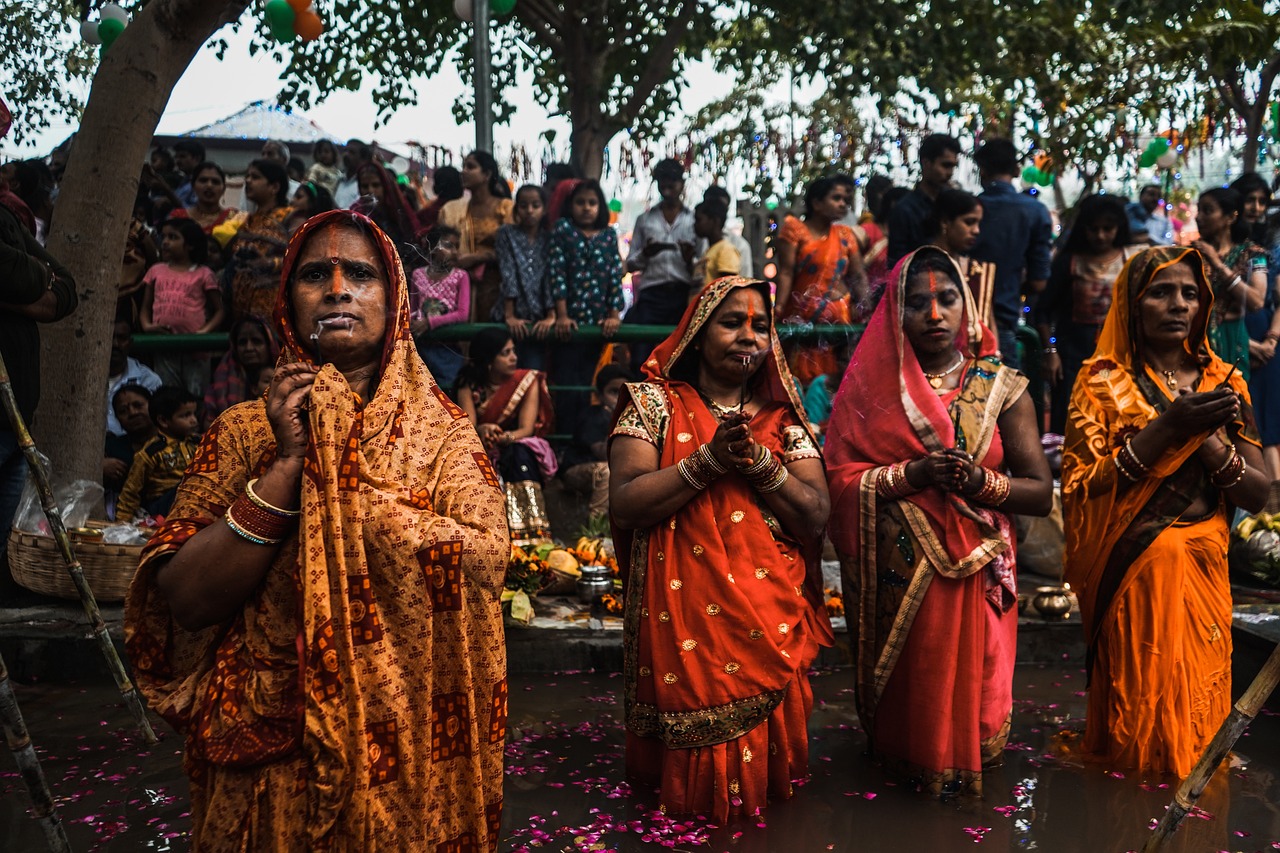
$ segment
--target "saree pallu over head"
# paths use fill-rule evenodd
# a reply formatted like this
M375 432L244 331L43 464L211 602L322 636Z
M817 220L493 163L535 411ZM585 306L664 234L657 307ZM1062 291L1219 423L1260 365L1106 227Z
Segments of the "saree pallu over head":
M254 325L260 329L266 343L269 364L275 363L279 355L279 344L267 321L258 317L246 317L234 324L229 332L230 346L214 370L212 380L204 395L204 419L209 424L221 413L232 406L248 399L251 384L257 378L248 376L236 356L236 340L240 329L246 325Z
M761 497L739 473L730 470L667 519L644 531L613 531L620 563L627 578L624 655L625 709L628 732L698 763L696 748L727 744L766 723L798 680L803 680L819 646L833 642L823 603L817 543L805 547L784 531ZM701 358L693 346L698 334L727 296L743 287L760 288L762 283L736 276L713 281L688 308L675 332L656 348L643 366L647 381L627 385L618 404L619 424L613 433L641 437L658 447L660 468L672 467L711 439L719 423L692 383L673 376L681 360ZM752 380L752 394L764 403L750 424L755 440L782 458L821 458L773 331L770 349ZM760 742L759 789L742 773L742 799L763 806L768 746ZM728 798L739 791L716 790L717 809L729 810ZM724 758L734 766L751 761L752 749ZM717 766L731 790L738 785L737 772ZM639 418L630 428L621 423L624 410ZM684 807L703 808L691 793ZM695 786L691 777L672 784Z
M275 317L284 363L313 359L292 322L288 279L309 236L328 226L358 227L374 240L388 275L388 325L379 378L368 402L359 400L332 364L320 366L309 398L309 440L301 486L301 516L296 534L284 543L259 589L226 624L192 633L177 625L155 583L156 570L192 537L217 519L274 458L275 444L262 399L232 406L210 428L181 486L172 512L146 549L127 603L126 646L147 700L185 736L197 850L288 849L322 850L496 849L499 822L506 715L505 651L498 598L509 553L502 497L490 462L463 412L440 390L416 352L408 328L408 300L403 271L390 240L361 215L336 210L311 219L295 234L286 257Z
M1091 651L1112 601L1125 591L1128 566L1202 494L1218 501L1195 454L1208 434L1195 435L1151 464L1152 474L1121 489L1115 459L1126 438L1134 435L1163 412L1172 401L1161 378L1143 360L1137 302L1159 272L1172 265L1186 262L1193 269L1200 293L1199 309L1184 347L1202 371L1197 391L1213 390L1227 380L1232 368L1209 347L1207 332L1213 308L1213 295L1202 257L1195 249L1174 246L1149 248L1129 260L1115 282L1112 302L1093 356L1084 362L1072 393L1063 462L1064 527L1066 531L1065 576L1077 592ZM1246 382L1238 372L1230 376L1230 386L1243 400L1239 419L1227 427L1231 439L1257 443Z
M927 246L903 258L895 268L882 299L871 318L834 399L826 447L828 477L833 507L842 503L851 511L840 515L845 519L866 519L868 508L861 505L868 496L874 498L874 477L867 476L885 466L923 457L934 451L954 447L968 451L979 465L998 468L1004 456L996 424L997 417L1026 389L1026 378L995 361L997 338L981 321L972 296L952 258L940 250ZM954 278L964 298L963 321L955 343L960 353L974 362L965 373L979 369L996 374L989 392L973 423L957 422L927 380L903 331L904 297L911 261L935 252L955 268ZM1006 550L1009 545L985 517L960 496L928 488L901 501L911 528L926 547L925 557L936 571L947 577L966 577ZM858 523L832 524L830 534L836 548L846 555L857 555L874 546Z

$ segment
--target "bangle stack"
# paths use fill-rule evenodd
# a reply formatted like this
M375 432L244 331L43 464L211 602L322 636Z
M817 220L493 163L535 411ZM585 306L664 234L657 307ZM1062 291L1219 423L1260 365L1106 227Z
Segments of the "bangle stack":
M248 481L245 492L225 512L224 521L235 534L246 540L259 545L274 545L283 541L300 515L298 510L286 510L275 506L260 498L252 488L257 479Z
M1131 482L1136 482L1150 475L1151 469L1139 459L1132 447L1130 437L1125 437L1124 445L1114 459L1114 463L1118 471Z
M777 491L786 483L790 476L789 472L777 457L773 455L769 448L761 446L761 452L755 463L740 471L757 491L765 494Z
M900 462L881 469L875 484L877 495L882 498L893 500L899 499L917 491L911 486L906 475L907 462Z
M1230 456L1224 464L1210 475L1210 481L1212 485L1220 489L1229 489L1238 484L1243 478L1246 471L1246 463L1236 448L1232 445Z
M701 491L708 487L710 483L725 473L727 469L719 463L710 449L709 445L704 443L694 452L677 463L677 469L681 478L688 486L696 491Z
M1001 473L988 468L983 468L983 481L979 490L972 496L973 500L986 506L997 507L1002 505L1008 497L1011 489L1011 481L1009 477Z

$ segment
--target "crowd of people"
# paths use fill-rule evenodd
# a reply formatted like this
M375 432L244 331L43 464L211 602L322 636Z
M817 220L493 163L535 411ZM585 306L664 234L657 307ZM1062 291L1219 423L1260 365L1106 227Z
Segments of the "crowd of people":
M810 663L834 638L824 603L820 554L827 538L840 556L854 656L857 706L873 757L890 773L935 796L978 796L1010 733L1018 606L1014 515L1048 515L1056 490L1036 406L1049 396L1048 428L1066 434L1060 476L1066 535L1065 573L1080 597L1090 676L1087 728L1079 748L1118 767L1185 776L1230 707L1231 606L1225 552L1233 512L1263 509L1280 459L1273 359L1280 330L1268 184L1254 175L1200 196L1197 239L1180 239L1148 188L1132 204L1106 194L1084 198L1059 238L1043 202L1014 188L1020 155L1009 140L988 139L973 154L984 188L976 195L951 185L963 148L952 136L923 139L915 187L867 181L868 214L849 224L858 184L843 174L811 181L799 215L782 217L771 245L777 287L752 276L752 249L726 230L727 200L715 187L689 209L679 162L663 160L652 171L660 200L637 219L625 260L601 185L553 170L549 184L509 188L489 153L471 152L458 171L436 170L436 197L423 205L359 142L317 145L311 169L294 166L287 147L271 141L244 175L249 213L221 207L226 175L191 146L152 158L126 253L111 364L110 428L103 478L117 491L116 514L161 516L127 603L126 645L150 704L186 735L196 837L237 850L277 839L297 847L344 848L374 837L462 850L497 845L507 701L499 597L510 548L551 538L541 487L557 475L589 497L591 513L609 519L625 584L623 700L629 774L654 785L667 812L751 816L807 774ZM218 361L170 354L147 367L128 354L133 330L196 333L226 326L231 346ZM657 345L612 346L621 323L674 326ZM1019 372L1029 325L1038 328L1046 388ZM431 332L465 320L494 322L460 351ZM787 325L849 326L841 339L782 341ZM547 439L558 424L574 438L560 453ZM600 326L605 342L573 338L577 326ZM18 235L39 259L36 227ZM48 262L34 275L52 286L58 271Z

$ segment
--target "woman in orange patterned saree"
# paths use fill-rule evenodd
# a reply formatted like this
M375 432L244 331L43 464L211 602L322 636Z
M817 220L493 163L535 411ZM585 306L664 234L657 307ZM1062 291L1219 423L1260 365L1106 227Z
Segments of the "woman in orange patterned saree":
M820 647L833 641L822 598L819 552L827 514L827 497L819 453L773 331L766 284L743 278L722 278L708 285L686 311L676 331L655 349L643 367L648 381L626 385L610 444L610 507L619 562L627 576L624 630L624 691L628 774L659 787L662 806L670 813L708 813L719 821L763 809L769 797L789 797L793 780L807 775L807 720L813 704L807 672Z
M1066 578L1078 593L1088 646L1089 696L1084 749L1105 758L1109 765L1186 776L1230 709L1231 602L1226 559L1230 513L1236 505L1255 513L1263 507L1269 487L1243 377L1215 355L1206 341L1213 296L1199 251L1182 247L1155 247L1132 257L1116 281L1111 305L1094 353L1078 374L1071 399L1063 464Z
M285 348L266 398L240 403L218 416L180 486L172 512L146 548L126 605L126 647L149 704L184 735L196 851L369 851L497 849L506 718L505 652L498 599L509 552L501 494L492 467L464 413L443 394L416 353L408 328L408 301L403 270L389 238L359 214L338 210L310 219L294 236L285 260L274 322Z
M891 773L936 796L982 795L982 770L1000 763L1010 724L1017 621L1014 537L1009 513L1047 515L1051 505L1052 479L1041 449L1026 378L996 359L997 337L978 317L973 298L952 258L939 249L927 246L901 259L871 319L834 401L825 449L833 509L830 535L841 557L846 605L855 638L858 712L874 757Z

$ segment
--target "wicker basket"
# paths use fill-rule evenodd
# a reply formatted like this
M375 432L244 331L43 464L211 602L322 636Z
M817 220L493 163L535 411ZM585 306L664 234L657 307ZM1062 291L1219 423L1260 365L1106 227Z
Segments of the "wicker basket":
M78 600L79 594L54 539L15 529L11 530L8 545L8 560L14 580L26 589L49 596ZM97 537L81 535L73 532L71 536L75 552L90 587L99 602L118 602L124 599L137 568L143 546L106 544Z

